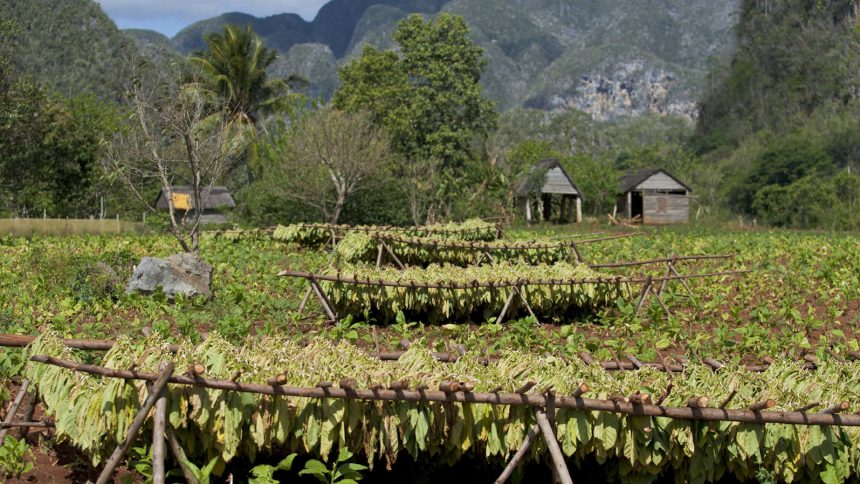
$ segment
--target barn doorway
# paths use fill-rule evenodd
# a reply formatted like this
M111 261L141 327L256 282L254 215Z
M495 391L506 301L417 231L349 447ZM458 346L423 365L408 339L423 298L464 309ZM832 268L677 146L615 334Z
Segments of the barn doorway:
M641 220L643 217L643 196L642 192L631 192L631 218L635 218L638 216Z

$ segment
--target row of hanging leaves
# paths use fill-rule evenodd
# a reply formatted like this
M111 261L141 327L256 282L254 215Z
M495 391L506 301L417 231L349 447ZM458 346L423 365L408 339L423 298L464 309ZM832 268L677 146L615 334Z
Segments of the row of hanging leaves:
M480 455L500 465L516 450L535 421L532 409L526 407L424 402L384 402L268 396L179 385L168 385L169 422L192 460L202 463L217 459L219 471L238 454L255 461L255 456L298 452L330 459L342 447L364 457L370 466L382 462L390 466L402 454L429 457L440 463L453 463L465 454ZM611 469L622 482L650 482L671 471L678 482L704 482L723 478L839 482L860 473L860 428L695 422L599 412L558 409L555 418L560 446L571 463L595 460ZM476 393L500 386L510 392L528 379L537 381L536 391L551 386L559 395L570 394L580 381L591 385L590 398L646 392L655 396L668 386L670 375L648 368L635 372L607 372L594 365L508 350L489 366L478 363L477 354L467 354L455 363L439 363L424 344L414 344L398 362L377 361L355 346L317 340L305 346L291 340L274 339L250 340L243 347L232 346L213 332L199 347L184 342L174 356L158 334L136 344L123 338L103 357L103 366L126 369L135 363L140 371L156 372L160 361L173 358L178 369L194 363L204 364L207 377L227 379L241 370L243 383L263 383L274 374L286 374L288 385L310 387L320 382L354 378L361 389L406 380L412 389L422 383L434 389L443 380L474 382ZM95 465L117 445L146 396L143 382L96 377L48 365L29 363L25 373L37 386L47 413L55 417L57 434L90 454ZM719 402L734 388L738 391L732 405L741 408L768 397L779 402L775 410L796 408L811 402L857 401L860 394L860 373L854 363L827 362L810 372L794 361L780 360L763 373L750 373L731 363L716 373L704 365L693 365L673 379L674 388L663 405L682 406L689 396L706 395ZM37 338L30 352L80 360L50 331ZM546 449L539 441L527 455L538 460Z
M412 266L426 266L432 263L453 265L464 267L498 261L521 261L531 265L544 264L577 260L572 246L560 244L550 247L533 247L539 242L518 242L502 241L480 242L481 248L469 247L467 242L452 241L444 238L400 237L396 240L384 240L402 263ZM353 232L346 235L338 244L335 250L336 256L341 263L375 263L380 242L366 233ZM459 243L463 246L451 246Z
M562 281L593 280L600 278L601 274L584 265L561 262L550 265L530 265L524 261L496 263L482 266L460 267L432 264L425 268L411 267L401 271L395 268L344 264L338 269L329 269L327 274L352 279L375 282L382 281L409 284L414 283L416 287L393 287L332 281L321 281L324 290L340 314L372 314L379 322L392 321L400 311L427 322L437 322L472 319L483 320L498 314L510 296L513 287L485 287L449 288L417 287L424 284L470 286L476 284L498 284L519 280L522 294L539 317L590 311L612 304L619 298L632 298L632 288L628 283L605 282L544 285L533 282L556 280ZM511 309L516 314L523 314L526 309L520 304Z
M332 232L339 239L353 232L366 233L395 233L401 236L414 237L434 237L452 240L469 241L487 241L496 240L498 233L496 224L476 219L471 219L466 221L402 228L382 226L361 226L318 224L296 224L285 226L279 225L274 231L272 236L274 240L290 243L294 243L308 247L317 247L332 243Z

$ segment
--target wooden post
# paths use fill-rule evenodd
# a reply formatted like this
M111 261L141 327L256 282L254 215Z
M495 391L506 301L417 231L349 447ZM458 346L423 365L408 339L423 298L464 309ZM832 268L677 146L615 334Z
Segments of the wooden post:
M166 390L162 389L159 393L155 406L154 422L153 427L152 462L152 474L153 484L165 484L165 432L167 416L167 401ZM163 372L167 366L163 362L159 369Z
M550 453L553 463L554 470L562 484L574 484L564 461L564 458L553 430L544 412L537 409L536 413L537 423L543 435Z
M383 256L383 245L380 243L378 247L378 251L377 255L376 266L377 268L381 267Z
M22 402L24 397L26 394L29 384L29 380L24 379L20 389L14 400L10 404L7 411L7 414L3 422L5 424L9 424L13 421L18 408ZM0 446L2 446L5 440L5 438L8 432L8 427L4 427L0 432Z
M581 223L582 221L582 200L578 195L575 200L576 219L576 223Z
M627 214L626 214L628 219L632 219L632 192L628 191L626 195L627 199L626 200L626 210Z
M174 367L173 362L168 361L163 364L163 369L143 405L134 418L124 441L119 444L105 464L105 466L98 479L96 484L106 484L112 480L114 470L133 442L141 428L148 414L156 402L158 396L168 383L168 379L172 376Z
M386 243L382 242L381 243L384 248L397 265L402 270L406 269L405 265L403 264L390 247Z
M532 217L531 202L530 198L526 198L525 201L525 208L527 225L531 226L532 222Z
M522 460L540 432L540 428L536 423L528 432L524 440L519 447L517 451L505 468L500 476L495 480L495 484L502 484L509 479Z
M678 277L680 278L679 280L685 288L693 300L696 301L696 297L694 293L686 282L686 278L679 273L674 266L673 262L668 262L668 269Z

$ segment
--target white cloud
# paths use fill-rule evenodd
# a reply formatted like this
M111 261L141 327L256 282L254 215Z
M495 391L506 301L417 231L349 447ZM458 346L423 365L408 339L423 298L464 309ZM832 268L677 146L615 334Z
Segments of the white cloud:
M171 36L184 26L196 21L216 16L226 12L242 12L262 17L283 13L297 13L309 21L327 0L169 0L98 0L102 7L115 21L120 28L152 28Z

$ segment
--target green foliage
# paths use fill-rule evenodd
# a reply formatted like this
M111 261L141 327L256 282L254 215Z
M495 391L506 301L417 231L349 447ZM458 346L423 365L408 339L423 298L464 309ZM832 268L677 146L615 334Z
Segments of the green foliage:
M44 291L56 297L71 297L77 301L101 300L107 298L116 297L124 291L124 286L138 260L134 254L126 250L93 254L59 253L53 254L37 249L29 252L25 266L36 275L38 283Z
M342 68L340 75L342 83L333 100L335 107L352 111L368 111L379 125L383 126L392 138L393 147L408 161L415 159L440 159L446 169L461 167L471 156L470 143L474 137L487 135L495 125L496 116L493 104L484 98L479 81L485 65L481 50L469 39L466 24L461 17L442 14L426 23L418 14L401 21L393 35L400 51L380 51L368 45L359 58Z
M20 478L22 474L29 472L33 467L30 448L25 439L17 439L11 435L7 435L3 444L0 448L0 473L8 477L15 477Z
M736 30L737 48L725 72L716 71L711 89L702 100L697 136L694 142L700 152L707 152L723 146L735 146L757 131L768 129L780 134L791 130L808 115L821 108L830 107L841 109L855 98L858 80L854 74L860 66L860 47L852 3L846 0L828 0L816 1L794 0L772 3L744 0L741 4L739 22Z
M345 448L341 448L336 461L332 463L331 469L326 468L325 464L317 460L313 459L307 461L303 470L299 471L299 475L311 475L324 484L355 484L362 479L361 471L369 469L369 467L359 464L348 462L353 456L351 452Z
M274 473L277 471L291 471L293 462L297 455L295 452L287 456L275 466L264 464L255 466L251 470L252 477L248 479L249 484L279 484L280 481L274 479Z

